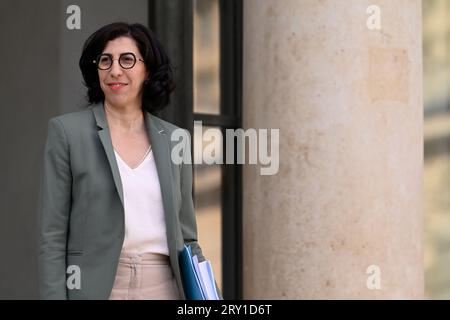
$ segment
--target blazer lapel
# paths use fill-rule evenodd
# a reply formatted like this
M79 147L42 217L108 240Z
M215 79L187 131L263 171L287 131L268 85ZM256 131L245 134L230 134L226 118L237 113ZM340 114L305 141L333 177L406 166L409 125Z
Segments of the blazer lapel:
M146 111L144 113L147 130L152 147L161 190L164 210L169 250L172 259L176 258L172 254L176 252L175 223L173 192L172 163L170 155L170 138L164 128L155 120L153 115L152 115Z
M96 121L97 126L100 127L98 134L108 159L112 173L115 185L119 195L123 209L124 207L123 190L121 181L120 174L115 156L110 133L105 113L102 102L93 106L93 111Z

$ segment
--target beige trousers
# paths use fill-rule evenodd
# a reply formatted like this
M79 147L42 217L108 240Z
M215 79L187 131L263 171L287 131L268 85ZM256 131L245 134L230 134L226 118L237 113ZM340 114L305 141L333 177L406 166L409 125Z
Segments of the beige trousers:
M179 290L170 265L169 257L165 255L151 253L139 254L141 255L126 253L122 252L120 257L114 284L109 300L149 300L153 299L160 300L175 300L180 299Z

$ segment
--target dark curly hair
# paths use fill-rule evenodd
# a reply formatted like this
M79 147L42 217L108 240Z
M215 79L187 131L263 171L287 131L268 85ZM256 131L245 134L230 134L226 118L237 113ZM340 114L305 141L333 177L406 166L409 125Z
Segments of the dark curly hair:
M87 97L89 104L99 103L105 100L104 94L100 86L97 67L93 62L99 54L101 54L108 42L122 36L133 38L145 62L146 67L150 74L149 79L145 81L143 85L142 102L142 108L151 113L155 113L167 106L170 101L170 94L175 88L173 73L171 64L168 55L161 44L150 29L141 24L136 23L130 24L123 22L117 22L106 25L89 36L84 45L82 54L79 61L79 65L84 81L84 85L88 88Z

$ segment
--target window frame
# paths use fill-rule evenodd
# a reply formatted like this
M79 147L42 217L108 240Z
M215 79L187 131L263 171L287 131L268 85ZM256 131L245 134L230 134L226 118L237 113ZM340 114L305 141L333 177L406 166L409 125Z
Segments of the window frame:
M242 52L243 30L243 0L219 0L220 38L220 115L193 112L193 17L194 9L193 0L149 0L149 26L163 43L167 50L175 68L175 79L177 87L171 99L171 105L158 115L164 119L188 130L193 135L194 121L202 121L203 126L212 126L221 128L224 138L226 129L237 129L242 127ZM242 165L238 165L235 158L234 164L221 164L221 208L222 230L222 292L225 299L243 299L242 261ZM224 159L226 155L225 138L223 147Z

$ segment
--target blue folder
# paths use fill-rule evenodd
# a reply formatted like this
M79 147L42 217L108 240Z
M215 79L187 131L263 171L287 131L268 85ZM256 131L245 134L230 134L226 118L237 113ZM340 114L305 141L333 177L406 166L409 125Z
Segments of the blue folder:
M194 269L194 266L192 260L192 254L191 249L189 245L184 245L184 249L181 253L179 261L180 263L180 269L185 293L187 300L205 300L205 297L202 291L201 285L197 275Z

